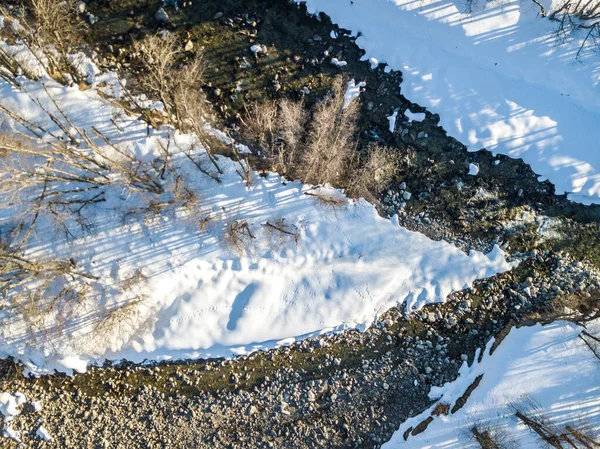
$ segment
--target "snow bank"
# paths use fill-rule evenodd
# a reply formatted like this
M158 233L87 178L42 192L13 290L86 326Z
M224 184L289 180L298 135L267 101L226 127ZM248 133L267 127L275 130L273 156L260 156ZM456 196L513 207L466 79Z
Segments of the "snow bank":
M527 410L526 398L532 399L539 404L547 417L560 427L570 423L575 425L586 424L592 433L600 431L600 367L594 355L578 337L583 328L567 322L556 322L547 326L538 325L531 327L514 328L490 357L489 352L492 342L487 346L481 363L475 362L470 368L465 361L461 369L458 379L441 387L432 387L430 397L452 405L465 391L479 375L484 374L481 382L472 393L465 406L453 415L436 417L425 432L404 441L403 434L409 427L417 425L430 415L431 409L405 422L383 448L388 449L402 448L411 449L443 448L447 449L478 448L478 444L469 438L471 428L475 425L485 428L495 427L501 429L513 440L514 446L524 449L536 449L541 446L535 435L513 415L510 404L523 404L523 412ZM600 320L587 326L591 334L600 331Z
M442 301L452 291L464 288L474 281L511 268L497 246L488 256L474 251L468 256L452 245L435 241L400 227L395 219L382 219L366 201L346 201L342 192L327 188L315 189L271 174L265 178L255 175L250 188L238 176L239 163L219 157L224 172L221 184L202 174L182 152L195 146L195 138L166 128L148 133L147 126L98 98L95 87L84 92L46 80L47 89L75 126L89 129L93 126L107 138L149 163L170 148L172 163L198 197L196 216L178 208L154 217L126 219L125 212L140 210L154 197L149 194L124 194L120 188L106 188L106 202L97 204L93 212L94 233L66 240L63 234L55 232L51 222L38 221L38 229L28 242L27 253L33 257L66 259L73 258L79 270L98 277L99 294L65 310L50 310L36 332L13 308L0 309L0 356L14 355L24 361L32 372L85 370L88 362L107 358L138 361L217 356L228 356L287 343L308 335L352 327L364 328L390 307L404 302L411 311L431 302ZM20 112L31 122L43 122L51 132L62 133L27 95L0 82L0 96L7 107ZM241 254L223 243L229 225L246 222L256 237ZM39 83L25 82L26 90L51 111L55 107ZM298 242L274 231L266 223L283 223L299 234ZM307 193L343 198L344 206L333 209ZM9 209L0 214L0 226L9 226L14 217ZM211 167L205 152L199 151L193 156L207 168ZM138 274L140 281L127 290L122 286ZM198 226L205 219L205 228Z
M362 33L356 43L367 51L365 58L374 58L404 72L403 93L409 99L440 115L442 126L453 136L475 151L483 147L495 152L523 159L540 175L554 183L558 193L567 192L572 200L584 203L600 203L600 56L585 51L575 60L582 36L560 45L553 33L555 24L537 17L538 9L534 2L507 1L493 2L470 15L463 13L463 3L449 0L426 0L418 2L406 0L305 0L310 12L324 11L340 26Z

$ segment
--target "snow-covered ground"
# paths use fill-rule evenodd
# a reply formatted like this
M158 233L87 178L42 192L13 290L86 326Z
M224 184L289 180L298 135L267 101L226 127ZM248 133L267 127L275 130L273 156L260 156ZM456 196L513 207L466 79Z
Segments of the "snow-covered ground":
M600 56L587 48L575 59L583 33L561 45L555 34L556 24L537 16L539 9L531 0L502 0L474 8L472 14L465 14L467 0L305 0L310 12L324 11L338 26L362 33L356 43L367 51L365 58L377 60L403 72L404 80L401 86L405 97L440 115L442 127L474 151L484 147L494 152L524 159L538 174L554 183L558 193L567 192L572 200L584 203L600 203ZM549 0L541 0L547 11L551 11Z
M383 448L387 449L480 448L471 437L471 430L475 425L482 429L492 429L513 443L511 447L526 449L536 449L542 447L536 435L516 418L512 406L516 405L523 413L531 409L531 402L537 404L547 418L562 430L567 424L580 429L585 428L592 435L600 435L600 362L579 337L582 327L566 322L556 322L546 326L538 325L531 327L514 328L490 356L489 351L493 341L488 344L481 362L476 361L470 366L465 362L456 381L431 389L430 397L451 405L460 397L479 375L483 374L482 380L470 396L465 406L452 415L436 417L424 432L404 440L403 435L407 428L414 427L430 415L432 409L406 421ZM587 324L590 333L598 335L600 328L600 320Z
M466 255L449 243L432 241L422 235L402 229L395 220L379 218L374 207L363 201L345 201L342 192L327 188L315 189L271 174L266 178L253 174L253 186L247 187L238 174L239 163L223 158L219 160L224 172L220 184L200 172L182 152L191 148L195 138L164 128L147 136L147 126L99 98L95 87L85 91L46 80L49 93L75 126L90 131L93 126L116 145L150 164L169 147L172 164L198 198L191 209L171 207L154 218L139 211L155 196L127 190L121 183L105 189L106 202L96 205L90 220L95 226L92 233L67 240L64 234L55 232L53 223L41 218L25 249L28 255L38 258L74 259L77 269L98 277L93 294L82 303L50 307L45 315L23 318L24 311L9 307L0 308L0 356L16 355L34 371L84 369L90 360L127 358L135 361L207 356L225 356L288 343L309 334L369 325L378 314L403 302L412 310L432 301L442 301L453 290L461 289L477 280L511 268L497 247L488 255L476 252ZM0 93L3 105L54 132L63 133L30 97L37 98L50 112L60 115L39 82L23 82L29 95L1 82ZM224 244L226 229L235 222L246 222L256 238L245 242L245 255ZM308 191L344 199L345 204L335 209L321 203L316 197L304 194ZM5 208L0 215L0 226L10 227L20 209L16 206ZM265 226L279 221L299 235L298 242ZM212 167L202 149L193 154L207 168ZM97 76L96 80L114 84L114 76ZM17 125L7 118L1 124L6 129ZM97 139L108 153L113 150ZM128 220L127 211L138 213ZM198 223L207 218L204 230Z

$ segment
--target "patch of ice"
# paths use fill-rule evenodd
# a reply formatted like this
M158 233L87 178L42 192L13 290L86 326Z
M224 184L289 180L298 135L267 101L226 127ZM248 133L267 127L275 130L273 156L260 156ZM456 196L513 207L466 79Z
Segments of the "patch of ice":
M35 401L31 403L31 404L34 409L34 411L39 413L40 412L44 409L43 408L41 404L41 401Z
M3 437L11 439L19 443L22 443L21 436L21 432L16 430L12 429L12 427L8 425L5 425L3 429Z
M0 412L4 418L3 437L12 439L17 442L21 443L20 432L12 429L11 424L14 418L22 412L20 408L26 401L26 397L23 393L17 392L12 394L3 391L0 395Z
M0 411L7 421L11 420L16 416L20 414L19 406L23 403L22 396L18 395L14 395L3 391L0 395Z

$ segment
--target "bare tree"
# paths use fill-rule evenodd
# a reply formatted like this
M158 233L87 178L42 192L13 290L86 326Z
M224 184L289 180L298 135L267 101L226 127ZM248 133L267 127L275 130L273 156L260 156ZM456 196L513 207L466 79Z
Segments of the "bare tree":
M285 99L278 103L270 102L256 106L247 112L245 120L246 128L244 134L260 151L271 163L271 169L283 175L293 177L299 161L299 155L302 151L306 134L307 113L303 103Z
M306 146L302 155L301 174L305 182L316 184L324 184L341 185L345 177L349 162L352 158L357 146L356 136L359 107L359 100L353 100L345 109L344 86L342 78L338 76L334 81L331 93L315 107L310 125Z
M589 430L583 425L567 425L562 429L545 415L542 408L533 398L525 397L520 404L511 404L511 408L515 411L515 416L535 433L536 433L542 442L556 449L596 449L600 448L600 441L590 434Z
M199 142L206 151L211 161L218 173L222 175L222 171L212 151L211 147L206 137L205 126L210 115L210 108L200 88L200 84L205 68L205 64L202 54L198 53L190 59L182 60L181 46L174 34L164 34L162 35L153 35L134 43L134 48L139 57L143 74L139 79L140 87L143 92L161 101L164 106L167 120L177 125L180 130L193 132ZM134 100L137 109L143 110Z
M560 41L564 41L576 31L584 31L585 35L577 52L576 57L578 60L586 46L590 45L596 49L600 48L600 0L564 0L562 4L549 15L549 19L557 23L556 35Z

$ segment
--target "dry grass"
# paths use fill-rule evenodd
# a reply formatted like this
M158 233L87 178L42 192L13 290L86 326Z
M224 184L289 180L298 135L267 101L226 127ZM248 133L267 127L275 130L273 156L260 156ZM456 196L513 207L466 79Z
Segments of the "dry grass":
M398 153L392 148L372 144L368 148L366 154L363 158L363 162L358 164L360 166L350 174L348 179L349 185L347 189L349 194L354 197L362 197L370 201L374 201L390 184L398 172L399 168Z
M359 104L357 100L353 101L344 109L344 102L345 84L340 76L334 81L331 93L316 106L310 124L304 151L301 156L300 174L305 182L315 184L329 184L337 186L344 185L348 168L357 148L357 142L355 138L359 113Z
M138 330L140 326L141 313L140 308L147 299L145 295L138 295L124 304L116 307L110 310L94 325L93 336L109 342L114 342L117 346L128 340L134 332Z
M303 103L284 99L278 104L271 102L256 106L247 113L245 120L246 127L244 134L271 164L271 170L287 176L293 177L299 161L298 158L303 148L306 130L307 114Z
M289 178L300 177L304 182L320 185L328 184L346 189L349 195L373 201L388 186L402 165L410 165L415 155L409 150L402 158L398 151L375 144L370 144L361 155L357 152L358 142L357 136L360 102L355 99L346 106L344 97L346 84L342 77L336 77L328 95L315 105L310 116L306 111L303 103L283 100L277 104L272 102L259 105L248 111L244 120L243 136L270 162L271 169Z
M345 83L342 77L336 77L329 94L313 108L312 114L309 118L303 103L284 100L278 103L266 103L255 107L246 114L244 134L253 144L270 162L273 170L289 177L297 176L307 183L345 186L351 169L357 144L356 135L359 112L359 100L353 100L345 109Z

